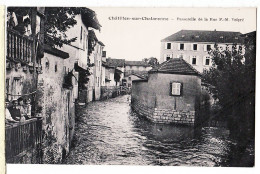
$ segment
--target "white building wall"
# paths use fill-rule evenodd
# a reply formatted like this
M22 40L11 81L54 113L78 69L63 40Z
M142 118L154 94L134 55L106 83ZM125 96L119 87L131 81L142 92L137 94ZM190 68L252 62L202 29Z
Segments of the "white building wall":
M160 63L161 63L167 60L167 57L174 58L178 58L182 57L183 59L189 63L196 69L200 72L203 72L203 69L209 69L212 65L211 59L208 65L206 63L206 59L210 56L207 49L207 45L210 45L213 50L215 43L209 42L179 42L175 41L177 42L161 42L161 46ZM231 52L232 48L232 43L220 43L222 44L218 44L219 49L221 50L225 50L228 44L228 48ZM171 43L171 48L167 49L166 43ZM196 64L193 64L192 60L195 55L196 59ZM193 50L193 44L197 44L197 50ZM180 44L184 44L184 48L182 51L180 48Z

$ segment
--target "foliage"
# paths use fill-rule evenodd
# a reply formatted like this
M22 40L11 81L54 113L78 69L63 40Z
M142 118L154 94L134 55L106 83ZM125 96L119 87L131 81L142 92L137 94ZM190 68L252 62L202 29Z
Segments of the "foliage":
M93 52L97 42L97 39L95 34L93 30L89 30L88 39L88 55L91 55L92 51Z
M148 58L144 58L143 61L148 63L149 65L153 67L159 64L158 60L156 59L158 58L152 57Z
M247 36L244 41L244 45L238 48L236 44L232 45L226 45L233 48L231 51L227 49L223 50L216 44L214 48L210 53L212 57L213 66L209 70L205 70L203 74L203 81L209 84L209 90L217 100L222 109L222 114L224 111L225 115L231 116L226 118L233 127L237 127L241 128L240 131L242 131L243 127L249 126L253 124L254 120L254 107L255 85L255 61L256 57L255 50L255 37L250 38ZM245 125L241 125L242 122Z
M77 7L45 7L45 15L44 34L45 44L47 44L53 47L56 46L62 47L63 44L69 44L75 41L76 41L77 37L72 38L68 38L67 34L66 36L66 31L78 23L75 19L76 15L80 14L84 14L84 20L83 22L88 25L95 25L92 23L96 23L95 18L94 20L95 12L87 8ZM22 17L27 15L31 16L31 9L36 7L8 7L8 12L15 12L16 15L18 20L18 23L22 23ZM96 27L94 28L98 28L100 26Z

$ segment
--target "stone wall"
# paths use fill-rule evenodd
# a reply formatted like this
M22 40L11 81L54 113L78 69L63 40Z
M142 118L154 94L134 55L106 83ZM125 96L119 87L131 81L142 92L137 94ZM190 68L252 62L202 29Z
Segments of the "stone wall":
M64 77L68 72L72 70L74 64L70 63L69 59L65 60L59 57L49 54L45 53L42 63L43 73L39 75L38 88L38 98L37 102L38 108L43 119L43 163L61 163L64 158L69 152L70 145L73 137L75 124L75 103L76 96L74 95L77 91L75 92L73 88L77 87L74 77L72 79L73 87L68 89L63 87Z
M163 123L168 124L173 123L187 125L194 125L195 119L195 111L178 111L174 110L166 109L153 108L146 106L140 102L134 99L132 99L132 109L137 113L142 116L146 117L146 118L155 123Z
M149 77L148 81L142 80L133 81L132 91L131 98L132 105L134 110L141 115L143 115L153 122L158 123L172 123L188 125L194 125L195 121L198 117L200 107L201 85L201 81L199 77L191 75L171 74L157 73L149 74ZM176 81L182 83L182 94L179 96L174 96L170 95L170 83Z

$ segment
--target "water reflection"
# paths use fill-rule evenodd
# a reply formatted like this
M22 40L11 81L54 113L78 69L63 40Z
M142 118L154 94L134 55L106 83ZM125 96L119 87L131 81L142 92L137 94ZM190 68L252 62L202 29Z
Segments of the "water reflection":
M230 160L233 156L231 151L232 147L235 147L235 143L229 139L229 131L223 128L203 128L199 130L195 130L191 127L186 127L174 125L156 124L150 122L144 118L137 115L131 110L129 96L122 96L117 98L90 103L87 107L79 109L80 115L76 129L76 138L75 145L66 161L69 164L113 164L136 165L160 165L183 166L228 166L231 164Z

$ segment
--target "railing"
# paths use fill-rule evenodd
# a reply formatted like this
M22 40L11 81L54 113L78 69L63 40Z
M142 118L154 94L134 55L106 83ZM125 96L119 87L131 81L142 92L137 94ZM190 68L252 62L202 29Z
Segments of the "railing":
M23 35L16 31L11 29L7 29L7 58L17 60L21 60L28 63L32 61L32 51L33 39L30 37Z
M29 120L24 121L26 122L19 123L7 124L5 128L5 136L6 154L6 158L7 162L14 157L19 154L27 150L31 150L33 148L41 149L42 137L42 118L33 118Z

